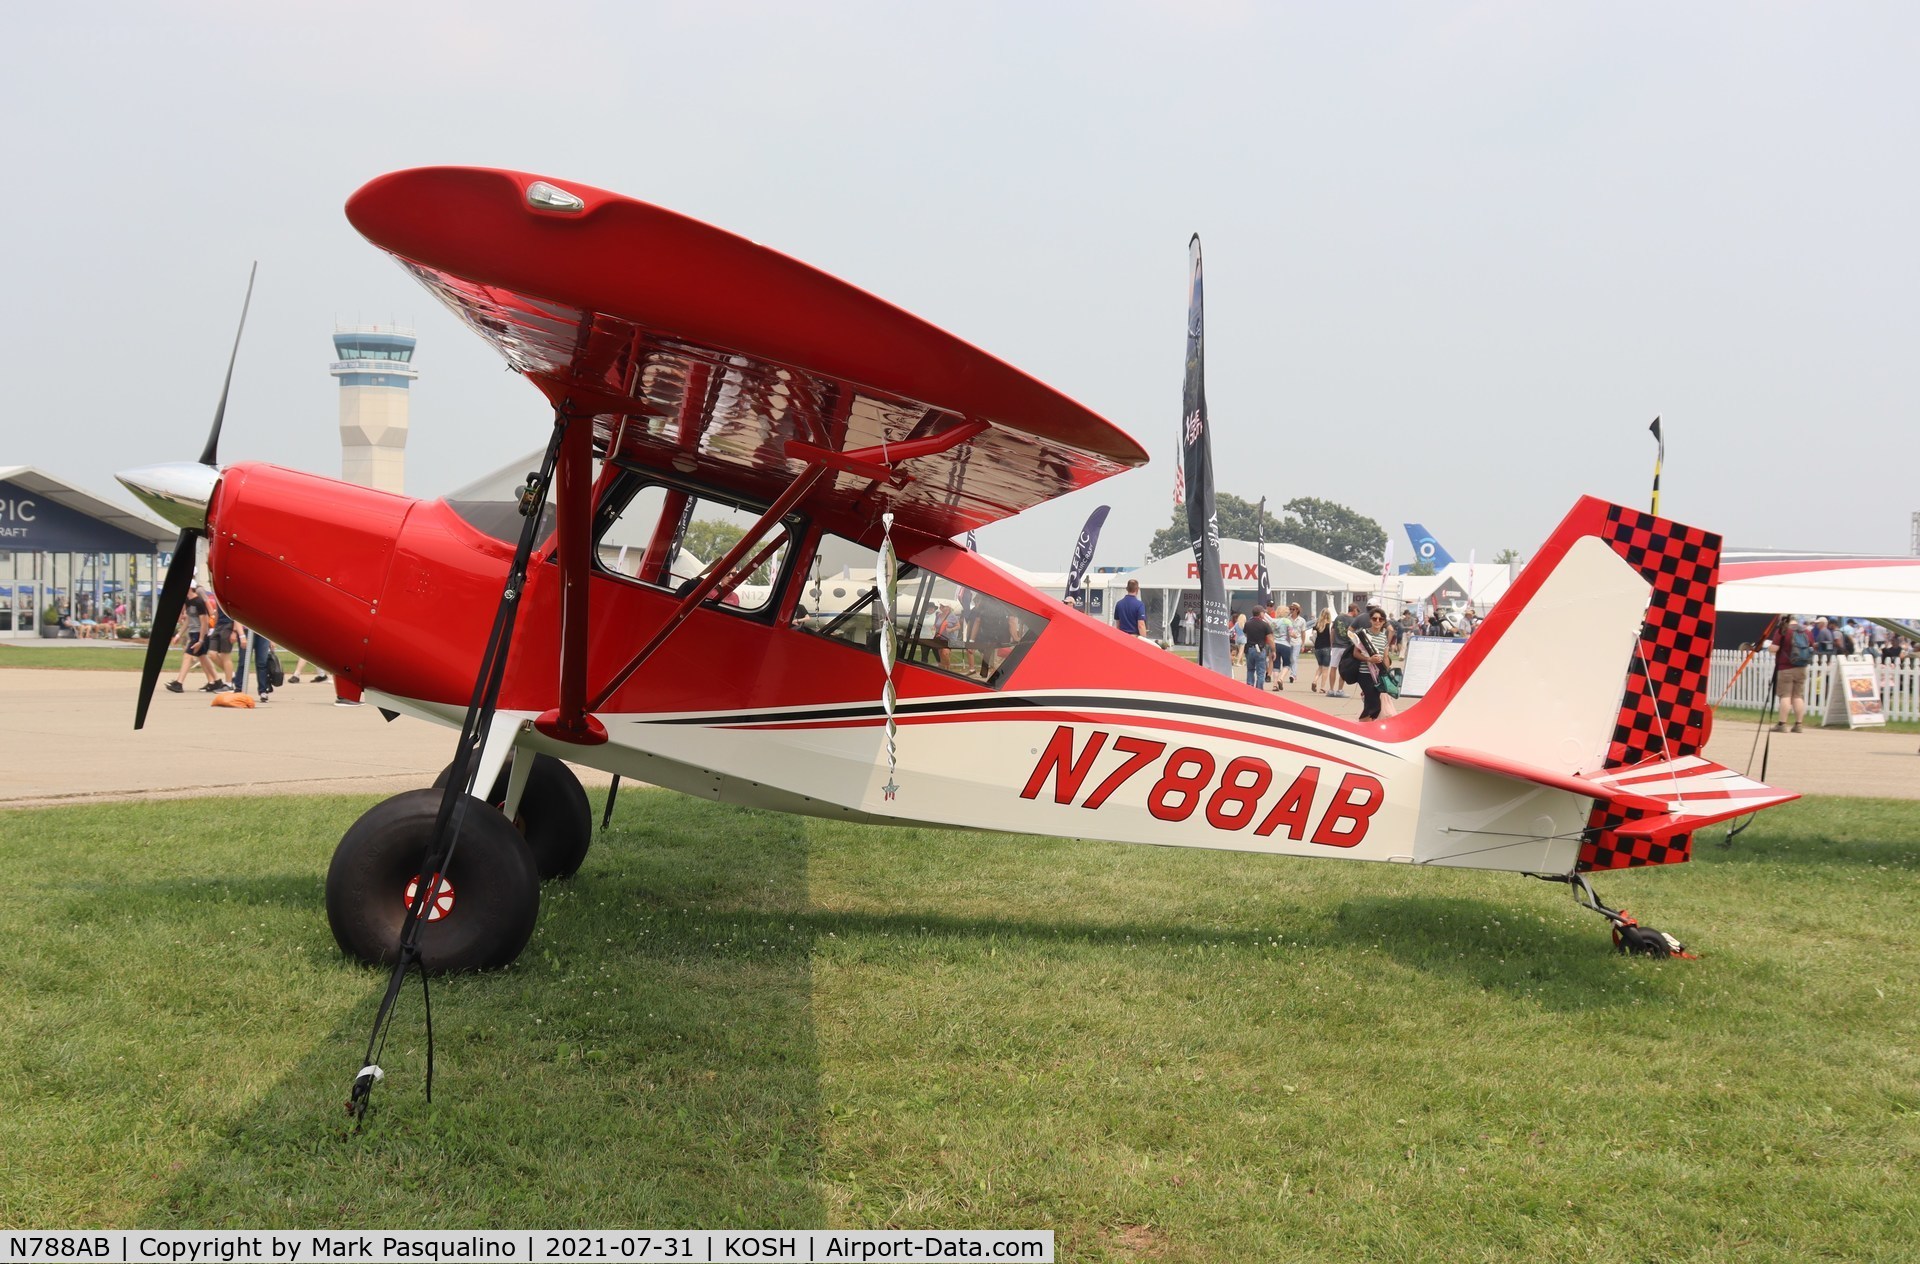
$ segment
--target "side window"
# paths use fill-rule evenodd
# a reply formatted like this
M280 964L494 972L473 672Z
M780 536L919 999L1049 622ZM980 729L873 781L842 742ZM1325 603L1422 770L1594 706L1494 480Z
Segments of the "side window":
M761 516L762 510L630 475L607 492L595 514L596 561L602 571L670 592L685 592L717 566ZM769 609L790 550L792 523L780 523L744 555L720 580L705 602L755 614Z
M892 597L896 660L998 688L1004 684L1046 625L1047 619L983 593L967 590L935 572L910 565L898 566ZM871 552L829 535L821 541L820 558L863 556L867 567L841 566L838 574L808 576L801 601L809 614L794 625L802 630L841 641L878 655L880 606Z

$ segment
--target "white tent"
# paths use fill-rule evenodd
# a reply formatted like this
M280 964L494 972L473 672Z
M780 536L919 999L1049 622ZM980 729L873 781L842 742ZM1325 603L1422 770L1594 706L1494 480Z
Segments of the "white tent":
M1430 576L1403 574L1392 576L1388 582L1387 595L1396 599L1404 606L1428 605L1437 592L1441 608L1470 603L1477 612L1485 613L1503 595L1520 569L1519 564L1453 562Z
M1264 550L1273 596L1279 602L1298 601L1309 615L1324 606L1342 610L1349 599L1357 599L1373 590L1378 581L1375 575L1293 544L1268 543ZM1156 560L1131 573L1107 576L1112 591L1122 586L1126 580L1138 580L1151 620L1163 637L1181 607L1184 594L1200 592L1199 567L1189 550ZM1220 568L1228 595L1257 591L1256 541L1224 540L1220 541Z

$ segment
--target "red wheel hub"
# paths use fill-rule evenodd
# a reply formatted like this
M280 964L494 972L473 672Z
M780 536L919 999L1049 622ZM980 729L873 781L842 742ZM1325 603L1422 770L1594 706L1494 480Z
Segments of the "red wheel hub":
M440 920L450 915L454 907L456 897L454 885L442 876L436 875L438 884L424 913L425 920L431 922ZM406 884L403 907L411 907L416 899L420 884L419 874L415 876Z

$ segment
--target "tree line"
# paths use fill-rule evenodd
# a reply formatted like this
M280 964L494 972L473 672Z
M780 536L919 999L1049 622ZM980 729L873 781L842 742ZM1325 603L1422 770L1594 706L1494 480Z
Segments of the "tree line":
M1376 572L1382 567L1387 536L1377 522L1333 501L1301 496L1283 504L1280 517L1269 510L1264 515L1264 539L1270 543L1294 544L1369 572ZM1255 540L1262 521L1260 506L1228 493L1216 493L1214 506L1222 539ZM1190 551L1185 507L1175 508L1172 524L1156 533L1149 545L1149 561Z

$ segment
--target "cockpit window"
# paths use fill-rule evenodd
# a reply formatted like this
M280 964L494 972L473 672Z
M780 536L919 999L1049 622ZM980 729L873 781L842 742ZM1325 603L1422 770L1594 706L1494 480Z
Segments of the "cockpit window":
M525 520L520 513L518 500L447 499L446 503L467 524L483 534L510 545L517 545ZM535 542L536 550L544 544L554 529L554 508L550 503L543 507Z
M1007 681L1048 622L1045 618L989 595L964 588L933 571L910 565L899 565L891 593L896 660L998 688ZM837 537L822 538L821 556L853 557L862 554L870 561L866 570L844 565L839 576L808 578L801 604L808 614L794 623L801 630L840 641L879 654L880 605L870 552Z
M705 492L649 481L629 470L610 488L597 507L595 519L595 562L602 571L669 592L686 592L718 566L761 517L762 509L721 499ZM778 524L721 574L705 602L752 614L770 610L797 523L791 520Z

